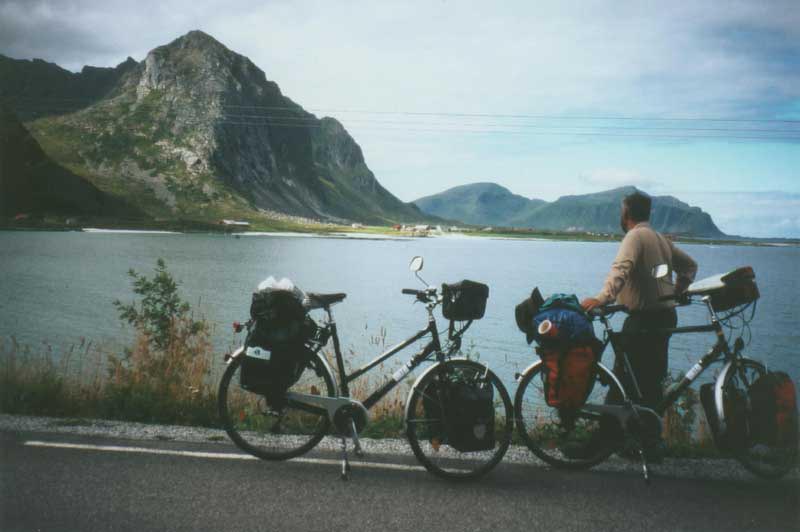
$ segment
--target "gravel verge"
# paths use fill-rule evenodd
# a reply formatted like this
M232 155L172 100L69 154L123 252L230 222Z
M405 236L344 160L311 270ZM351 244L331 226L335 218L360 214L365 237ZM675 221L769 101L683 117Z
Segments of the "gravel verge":
M199 443L219 443L232 446L224 430L196 427L151 424L105 420L38 417L0 414L0 431L24 433L50 433L146 441L161 441ZM666 477L713 480L743 480L756 481L757 477L748 472L734 459L680 458L666 458L662 464L652 466L653 473L660 477ZM408 456L412 454L408 442L404 439L381 439L361 438L367 461L370 455L393 455ZM523 446L511 446L504 458L504 462L546 469L550 467L535 457ZM609 460L594 467L592 471L621 472L638 474L641 470L640 464L613 455ZM326 451L339 451L339 439L327 436L316 448ZM800 471L796 468L783 479L796 482L800 479Z

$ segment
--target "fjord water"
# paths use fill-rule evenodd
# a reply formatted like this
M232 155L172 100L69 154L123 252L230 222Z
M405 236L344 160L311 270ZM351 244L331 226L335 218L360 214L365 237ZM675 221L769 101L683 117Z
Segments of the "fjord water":
M306 291L347 292L347 300L333 307L343 344L353 366L375 357L384 345L376 340L385 328L385 346L396 343L426 326L425 309L399 291L422 286L407 269L410 258L417 254L426 258L421 276L433 285L472 278L491 286L485 319L474 322L463 345L498 372L512 388L514 374L536 358L514 323L513 308L537 285L545 295L556 292L574 293L581 297L596 294L615 254L618 243L515 240L464 237L382 240L281 236L231 236L211 234L135 234L60 232L0 232L0 335L37 348L43 342L51 347L56 357L83 338L111 347L122 347L132 339L131 329L120 324L112 300L132 301L133 297L128 269L150 275L158 257L164 258L170 271L179 282L182 296L215 325L214 340L220 354L236 342L229 323L247 320L251 292L266 276L288 277ZM761 293L746 352L752 357L789 372L795 380L800 376L797 317L799 247L682 245L700 264L698 279L748 264L754 268ZM712 333L673 336L670 362L672 370L685 370L713 344ZM679 308L679 325L707 323L707 314L702 306ZM408 350L391 361L398 364L411 355ZM611 365L612 355L606 351L604 362ZM437 310L441 330L447 324ZM621 325L621 315L613 323Z

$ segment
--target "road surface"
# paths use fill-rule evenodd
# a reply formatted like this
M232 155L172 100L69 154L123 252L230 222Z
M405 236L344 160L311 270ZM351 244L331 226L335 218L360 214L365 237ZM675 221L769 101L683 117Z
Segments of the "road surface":
M749 477L721 479L690 479L661 474L647 487L633 465L621 471L562 472L529 465L505 463L479 482L453 483L437 479L418 467L410 456L369 456L353 463L353 480L340 482L335 456L316 453L301 461L270 463L248 458L226 442L190 443L127 440L92 436L0 431L0 529L5 532L42 530L89 531L238 531L243 530L384 532L396 530L433 531L544 531L773 530L800 530L800 482L795 478L772 483Z

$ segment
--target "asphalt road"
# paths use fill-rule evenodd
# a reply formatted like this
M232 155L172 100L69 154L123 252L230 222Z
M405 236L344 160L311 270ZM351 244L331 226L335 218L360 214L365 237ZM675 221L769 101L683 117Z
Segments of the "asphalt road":
M565 472L524 465L504 463L483 480L471 483L449 483L418 469L410 457L367 457L368 467L354 461L352 481L340 482L336 465L327 461L332 456L310 455L311 461L275 463L246 459L233 447L221 443L195 444L120 440L72 435L0 432L0 527L1 531L208 530L229 532L243 530L286 531L474 531L647 530L800 530L800 481L783 481L690 479L659 476L647 487L635 469L619 473L605 471Z

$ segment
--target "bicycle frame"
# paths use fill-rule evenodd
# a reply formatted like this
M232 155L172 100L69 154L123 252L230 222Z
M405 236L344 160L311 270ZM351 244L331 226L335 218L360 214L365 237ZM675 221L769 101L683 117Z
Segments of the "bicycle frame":
M722 400L722 384L734 360L738 357L743 345L740 338L735 344L733 350L729 347L721 324L716 313L712 307L710 297L704 297L703 301L706 305L711 317L711 323L706 325L689 326L638 331L634 333L626 333L613 330L608 322L608 317L603 315L600 319L605 329L606 337L604 344L604 349L610 342L616 358L622 360L625 373L627 373L633 386L634 402L641 400L642 394L626 353L621 345L624 338L634 336L656 334L680 334L710 332L716 333L716 343L702 358L689 369L681 380L668 388L661 402L657 405L656 410L659 415L663 415L667 408L676 401L681 394L710 366L715 362L722 361L727 363L716 380L715 389L715 401L720 421L724 419ZM623 389L626 394L629 392Z
M454 334L452 327L449 337L452 343L446 354L442 350L437 323L433 315L434 305L428 305L428 326L409 338L385 351L374 359L348 374L344 366L344 359L340 346L337 327L330 308L326 308L327 322L323 328L322 341L318 342L318 350L323 347L329 338L333 339L333 344L340 384L338 397L305 396L304 394L289 393L290 401L300 408L314 408L308 403L313 402L317 408L326 403L330 408L324 408L331 414L342 404L353 402L350 398L349 384L401 351L430 334L432 339L410 359L391 375L387 382L373 391L361 404L367 411L389 393L412 371L435 354L438 362L444 361L448 355L459 349L461 336L472 323L469 322Z

